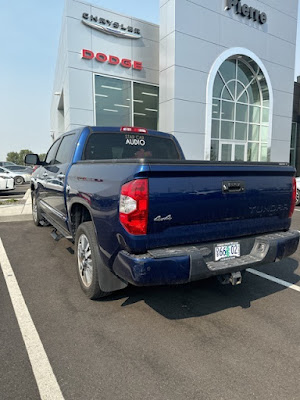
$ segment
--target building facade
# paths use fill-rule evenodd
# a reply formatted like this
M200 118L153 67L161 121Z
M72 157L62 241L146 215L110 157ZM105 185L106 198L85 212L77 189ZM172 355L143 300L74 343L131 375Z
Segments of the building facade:
M294 97L293 108L292 127L291 144L290 159L290 163L296 168L297 172L297 176L300 176L300 77L298 76L297 80L294 84Z
M247 4L240 0L160 0L160 26L155 25L73 0L67 0L64 14L51 112L53 137L80 125L133 125L162 130L174 134L183 148L186 158L191 159L234 161L279 161L288 162L290 158L298 0L287 0L283 3L278 0L248 0Z
M158 113L159 53L159 26L150 23L116 13L75 0L66 0L65 4L55 77L51 110L51 132L54 139L64 132L85 125L117 126L126 125L147 126L153 129L157 129Z

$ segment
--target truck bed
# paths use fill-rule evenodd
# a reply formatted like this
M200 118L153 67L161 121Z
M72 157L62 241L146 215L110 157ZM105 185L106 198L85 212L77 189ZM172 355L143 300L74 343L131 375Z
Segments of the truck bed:
M91 162L80 161L72 166L68 179L72 188L91 198L91 206L94 210L95 224L108 253L112 253L120 243L111 243L113 230L122 237L121 243L127 250L137 253L142 253L150 249L214 241L278 231L285 231L289 229L291 221L289 217L294 169L283 163L214 163L202 161L189 161L181 160L166 162L155 160L150 161L142 160L107 160ZM118 217L119 197L121 186L128 181L136 178L147 178L149 183L149 211L147 235L135 236L129 234L120 226ZM78 180L78 176L84 176L84 185Z

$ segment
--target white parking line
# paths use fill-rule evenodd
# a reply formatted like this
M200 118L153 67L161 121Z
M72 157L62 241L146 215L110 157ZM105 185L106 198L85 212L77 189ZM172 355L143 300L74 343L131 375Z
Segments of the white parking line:
M44 348L27 307L16 278L8 258L4 246L0 237L0 263L15 313L19 326L26 348L41 398L43 400L62 400L64 399Z
M284 286L290 289L300 292L300 286L295 285L291 283L285 281L272 276L258 271L250 268L249 267L246 271L271 281Z
M295 209L295 211L300 212L300 209Z

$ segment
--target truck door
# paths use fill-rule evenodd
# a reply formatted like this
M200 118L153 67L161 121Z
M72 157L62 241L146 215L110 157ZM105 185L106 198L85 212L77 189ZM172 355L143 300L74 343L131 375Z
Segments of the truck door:
M63 137L60 144L49 174L47 184L47 192L46 201L52 213L52 218L60 225L66 228L66 220L67 216L65 203L66 177L67 172L73 157L76 145L75 134L71 133Z
M50 174L51 177L51 168L55 158L59 145L61 141L61 138L58 138L52 145L48 151L46 156L44 165L39 167L36 172L36 180L37 186L38 200L40 204L43 209L43 211L47 213L47 211L44 207L44 203L46 199L47 195L47 182Z
M57 223L64 228L66 228L66 216L67 218L65 202L65 184L66 174L71 163L76 145L75 134L73 133L64 136L59 144L55 157L51 160L50 165L45 166L42 173L43 179L43 183L45 194L43 197L43 207L45 212Z

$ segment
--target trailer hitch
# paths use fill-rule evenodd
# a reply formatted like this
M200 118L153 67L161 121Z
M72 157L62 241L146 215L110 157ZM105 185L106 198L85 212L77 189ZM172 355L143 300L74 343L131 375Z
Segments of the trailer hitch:
M217 277L219 282L223 285L230 284L234 286L238 285L242 283L242 276L241 272L237 271L239 272L234 272L229 274L219 275Z

